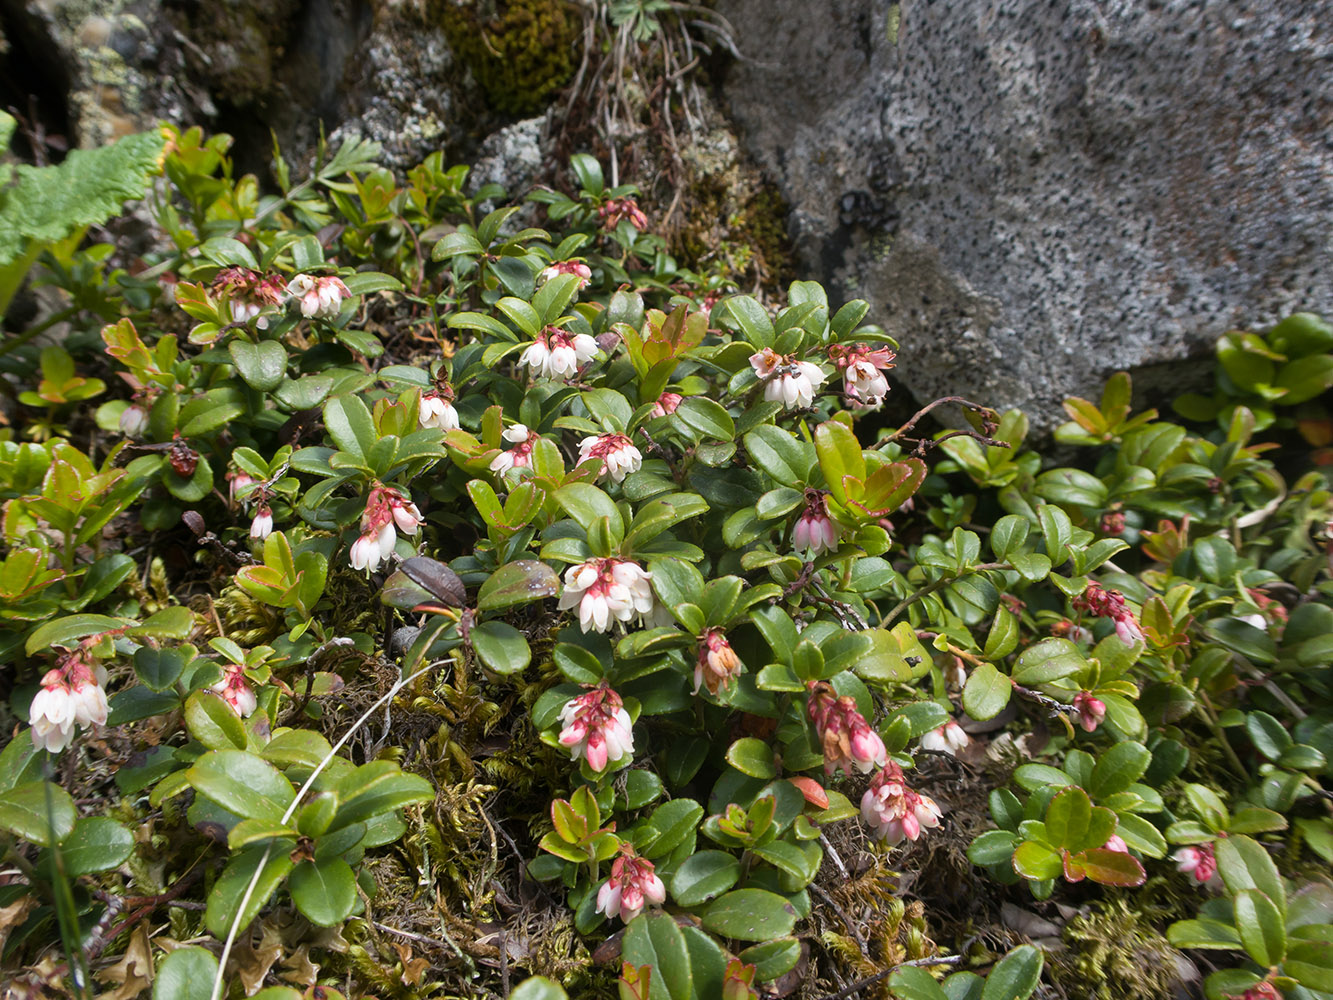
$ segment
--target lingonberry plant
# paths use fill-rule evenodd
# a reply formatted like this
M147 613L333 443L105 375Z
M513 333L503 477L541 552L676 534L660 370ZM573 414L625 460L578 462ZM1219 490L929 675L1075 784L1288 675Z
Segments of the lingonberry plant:
M1203 985L1207 996L1316 996L1333 991L1330 791L1330 488L1298 449L1270 454L1244 392L1306 405L1331 384L1333 330L1309 315L1220 346L1232 402L1223 426L1193 429L1132 410L1129 376L1113 375L1099 404L1073 399L1059 439L1084 449L1078 464L1050 467L1024 445L1026 418L963 399L938 400L896 425L885 409L894 364L928 364L810 281L760 301L679 268L632 186L607 187L595 158L575 155L567 184L513 204L432 156L400 183L362 142L320 153L304 181L276 158L277 194L232 176L226 138L174 131L149 202L160 241L109 281L113 314L76 309L64 344L2 351L7 375L27 386L0 443L5 559L0 565L0 646L11 660L13 725L0 764L0 827L11 872L0 889L4 963L16 981L90 996L95 980L128 997L351 995L689 998L886 994L907 1000L1020 998L1088 973L1058 951L1048 960L1013 915L1139 899L1162 954L1230 951ZM1267 357L1299 352L1294 373L1243 383L1232 371L1236 344ZM1132 962L1099 970L1095 996L1148 996ZM1305 410L1288 428L1327 445L1328 420ZM947 403L960 428L932 434L922 422Z

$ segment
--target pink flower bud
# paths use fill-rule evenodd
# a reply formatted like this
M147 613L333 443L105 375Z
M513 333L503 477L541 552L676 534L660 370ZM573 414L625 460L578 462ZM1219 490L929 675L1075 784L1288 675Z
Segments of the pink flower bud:
M720 629L708 629L700 642L694 674L694 693L697 694L702 686L706 685L710 694L716 696L719 691L729 686L742 671L743 665Z
M887 751L881 738L871 728L857 709L853 698L845 696L839 697L829 683L821 681L810 681L807 686L809 693L806 712L815 725L825 760L825 772L830 775L841 769L850 775L854 770L864 773L876 766L882 767L888 762Z
M1079 716L1079 722L1082 728L1089 733L1095 731L1104 719L1106 714L1106 707L1104 702L1087 691L1080 691L1074 698L1073 704Z
M661 905L666 899L665 886L655 872L653 863L637 855L631 845L624 843L621 848L622 854L613 862L610 877L598 892L597 911L603 913L609 918L619 917L625 924L634 919L648 904Z
M610 764L614 764L633 754L634 748L631 720L621 698L604 681L583 694L572 699L564 706L559 717L565 725L559 736L559 743L571 750L571 760L586 759L590 770L600 773Z
M642 454L627 436L618 434L604 434L584 438L580 446L579 465L594 458L601 460L599 476L609 477L613 482L621 483L628 474L638 471L642 463Z

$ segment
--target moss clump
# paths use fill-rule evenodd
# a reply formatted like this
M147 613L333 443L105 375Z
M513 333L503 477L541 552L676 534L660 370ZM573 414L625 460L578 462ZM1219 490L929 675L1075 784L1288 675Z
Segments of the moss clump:
M579 27L578 18L567 0L437 0L439 18L450 44L472 72L494 110L504 114L525 115L539 111L573 74Z
M1093 905L1091 912L1076 917L1069 922L1062 936L1070 951L1055 958L1055 977L1069 987L1070 994L1098 1000L1164 1000L1173 996L1180 981L1175 950L1154 926L1156 921L1139 913L1140 899L1133 908L1123 900L1114 899Z
M736 199L737 187L729 174L714 174L697 181L690 191L685 213L689 221L676 236L676 248L684 264L701 273L716 273L743 287L757 282L766 287L785 287L794 277L791 246L786 230L787 204L775 187L767 182L751 179L753 186L746 185L748 196L738 203Z

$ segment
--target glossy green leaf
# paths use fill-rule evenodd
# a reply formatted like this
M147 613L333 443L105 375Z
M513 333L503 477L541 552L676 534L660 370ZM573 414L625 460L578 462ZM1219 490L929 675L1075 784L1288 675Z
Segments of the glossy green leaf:
M199 946L186 946L174 950L168 954L158 970L153 985L152 1000L211 1000L213 986L219 971L218 959L209 951Z
M32 781L19 784L0 794L0 828L41 847L64 840L74 828L77 816L75 805L69 793L57 785L42 781Z
M331 858L319 862L303 861L292 870L288 879L289 890L297 907L305 917L318 926L330 927L339 925L351 914L356 902L356 881L350 865L340 858Z
M748 941L765 941L790 934L797 918L796 910L790 902L777 894L762 889L744 888L727 893L710 903L702 913L704 928L725 937Z
M729 853L712 850L703 850L695 853L680 865L670 879L671 895L678 905L692 908L700 905L732 888L740 878L741 868L739 860Z
M991 663L984 663L972 671L964 687L962 698L962 704L965 712L973 719L982 721L995 717L1005 708L1012 694L1012 684L1009 678L1003 675Z
M1258 964L1264 967L1279 965L1285 956L1287 945L1284 915L1270 897L1255 889L1244 889L1237 893L1234 900L1235 924L1245 949Z

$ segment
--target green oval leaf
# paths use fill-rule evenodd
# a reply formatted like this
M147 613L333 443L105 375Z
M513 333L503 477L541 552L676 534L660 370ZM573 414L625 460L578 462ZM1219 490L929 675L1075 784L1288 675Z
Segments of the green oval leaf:
M340 924L351 914L356 902L356 880L350 866L340 858L331 858L320 862L304 861L292 870L288 880L288 888L297 907L311 922L319 926L330 927Z
M703 911L703 923L705 928L725 937L748 941L765 941L789 935L797 918L796 910L790 902L777 894L761 889L748 888L732 891L718 898Z
M219 971L218 960L212 953L199 946L188 946L174 950L166 957L158 971L153 986L153 1000L210 1000L214 983Z
M962 698L963 708L971 718L980 721L991 719L997 715L1006 707L1012 693L1012 684L1009 678L999 672L993 664L984 663L972 671L965 685Z
M1260 966L1267 967L1279 965L1285 956L1287 945L1283 914L1269 897L1256 889L1245 889L1236 894L1234 902L1234 914L1236 926L1245 949Z

